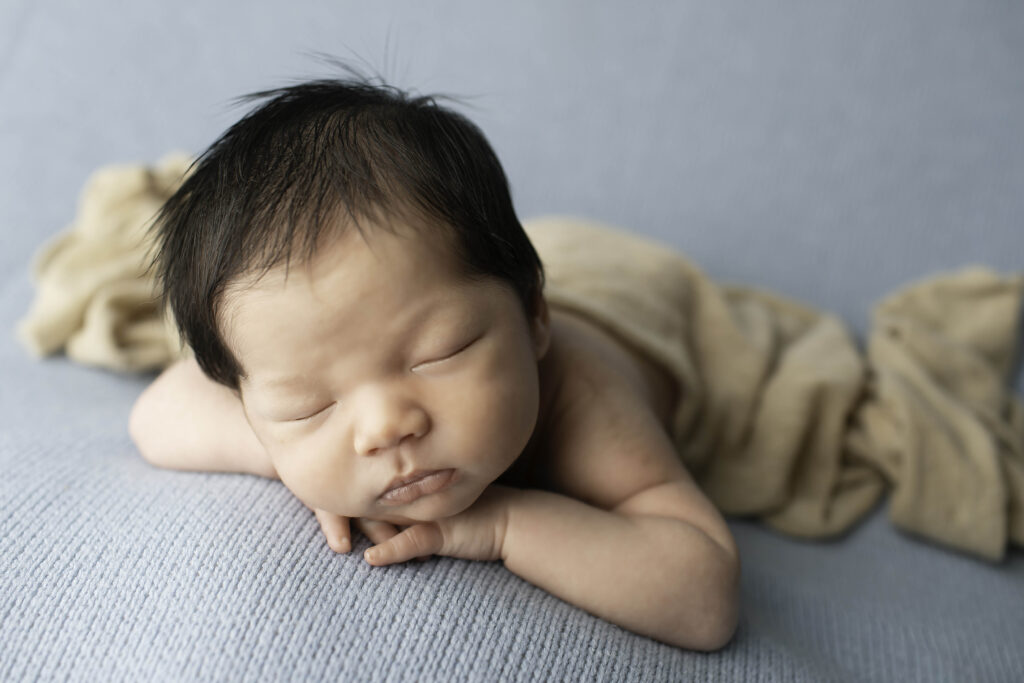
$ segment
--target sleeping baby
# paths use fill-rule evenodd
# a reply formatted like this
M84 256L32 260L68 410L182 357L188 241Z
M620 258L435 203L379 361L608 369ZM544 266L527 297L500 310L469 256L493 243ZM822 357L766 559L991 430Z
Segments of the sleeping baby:
M545 284L544 224L525 230L517 218L501 165L479 128L430 97L417 97L364 79L315 81L251 96L256 106L203 154L155 221L156 273L166 302L191 356L168 367L140 396L131 414L131 436L145 459L162 468L245 472L278 479L315 514L331 549L349 553L355 528L372 541L364 560L377 567L436 555L503 563L511 572L565 600L632 631L684 648L714 650L726 645L737 626L739 561L736 545L723 518L688 473L673 442L671 424L684 393L664 367L585 315L549 300Z

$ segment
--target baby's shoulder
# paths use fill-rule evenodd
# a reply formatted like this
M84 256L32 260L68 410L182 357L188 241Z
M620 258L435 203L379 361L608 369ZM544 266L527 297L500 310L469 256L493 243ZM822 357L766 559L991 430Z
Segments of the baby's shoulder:
M668 435L667 426L674 403L673 389L658 368L651 366L608 333L574 314L553 310L551 316L552 340L549 355L541 365L543 397L531 470L545 487L607 509L653 481L677 477L682 466Z
M650 359L632 349L610 333L580 315L557 309L551 309L551 352L547 372L553 377L552 383L556 385L552 400L554 411L572 406L588 405L592 408L625 403L638 404L654 414L660 424L668 428L675 408L676 400L676 386L668 373Z

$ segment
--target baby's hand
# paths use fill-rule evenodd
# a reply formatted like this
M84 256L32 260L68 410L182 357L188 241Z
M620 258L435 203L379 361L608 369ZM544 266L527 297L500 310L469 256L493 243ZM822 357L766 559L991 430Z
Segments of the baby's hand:
M375 545L365 551L364 557L371 565L379 566L404 562L417 557L425 558L435 554L466 559L486 561L501 559L508 516L508 503L518 490L491 484L469 508L456 515L431 522L417 523L390 534L378 534L385 539L379 540L368 534Z
M314 508L313 510L330 548L339 553L348 553L352 547L350 518L323 510ZM400 533L400 529L389 523L377 520L359 518L354 522L373 544L381 544ZM422 560L429 559L429 554L418 558Z

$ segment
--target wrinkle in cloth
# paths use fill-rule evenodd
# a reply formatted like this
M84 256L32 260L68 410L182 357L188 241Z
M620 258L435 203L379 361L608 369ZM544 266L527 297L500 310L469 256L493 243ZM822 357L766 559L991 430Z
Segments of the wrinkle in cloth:
M1024 546L1024 404L1008 387L1019 351L1024 272L1004 275L978 265L935 275L887 295L875 306L865 351L859 350L841 319L765 290L715 282L674 248L615 228L574 218L551 217L523 223L546 268L548 303L583 315L659 365L673 378L679 397L669 430L681 457L711 500L727 515L757 517L779 531L803 538L826 538L846 532L887 493L890 521L905 532L993 561L1003 558L1008 542ZM19 339L39 357L63 350L74 361L121 371L160 369L186 354L172 321L161 313L154 281L147 269L149 221L186 174L190 158L174 154L153 167L126 165L99 169L85 186L74 224L41 251L34 265L36 297L18 329Z

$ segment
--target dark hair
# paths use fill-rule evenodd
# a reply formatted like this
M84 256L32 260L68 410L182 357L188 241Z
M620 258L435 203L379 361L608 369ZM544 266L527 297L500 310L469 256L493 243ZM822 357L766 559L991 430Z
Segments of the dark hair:
M544 282L543 266L515 214L503 168L481 131L465 117L437 104L438 96L415 96L383 83L356 78L343 80L319 80L247 95L239 101L261 103L231 127L196 160L181 188L164 204L155 221L157 279L184 340L191 347L202 370L215 381L237 390L244 370L229 349L218 326L218 309L227 285L246 273L260 273L296 258L308 261L328 229L336 234L353 224L361 233L360 219L400 216L419 219L421 233L439 225L442 239L451 239L464 276L473 279L494 277L512 286L531 317Z

